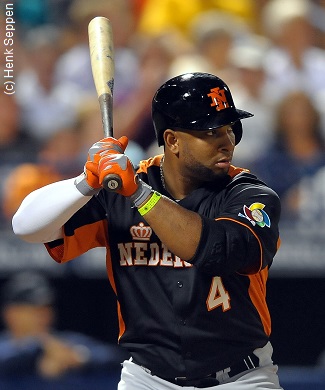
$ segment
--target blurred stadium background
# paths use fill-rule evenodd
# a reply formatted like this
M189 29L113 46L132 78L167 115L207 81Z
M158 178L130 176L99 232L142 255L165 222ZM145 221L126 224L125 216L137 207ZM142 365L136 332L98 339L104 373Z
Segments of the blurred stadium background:
M271 268L268 286L268 299L273 320L274 360L280 365L280 378L285 389L317 390L325 387L325 229L325 0L248 0L227 2L215 0L101 0L90 2L86 0L2 0L0 22L2 53L0 57L3 80L3 92L0 96L0 287L13 274L25 269L41 271L48 276L59 291L57 324L59 328L77 330L115 344L118 331L114 296L106 276L104 253L99 249L61 266L50 259L43 246L24 243L12 234L10 220L25 195L37 187L58 179L76 175L82 170L86 151L92 143L101 138L101 121L91 74L87 43L87 25L91 18L100 15L112 20L116 54L116 71L114 103L114 124L117 135L128 135L132 141L128 151L134 163L152 154L162 152L155 145L150 116L151 97L158 86L171 76L189 71L209 71L222 77L232 89L236 106L255 113L255 117L244 123L244 135L234 162L255 172L280 194L283 206L283 219L280 225L282 244ZM9 95L5 83L14 80L14 93ZM19 388L17 384L7 383L5 389ZM98 390L107 379L98 378ZM118 379L118 374L112 380L112 387Z

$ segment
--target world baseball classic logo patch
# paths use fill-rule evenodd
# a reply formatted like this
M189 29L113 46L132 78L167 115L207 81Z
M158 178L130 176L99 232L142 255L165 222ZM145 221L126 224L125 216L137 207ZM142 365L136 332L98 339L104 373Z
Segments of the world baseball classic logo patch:
M257 225L263 228L265 226L269 228L271 226L271 222L269 217L267 213L263 210L265 207L265 205L261 203L258 202L251 204L248 208L245 204L243 207L243 213L239 213L238 216L248 219L253 226Z

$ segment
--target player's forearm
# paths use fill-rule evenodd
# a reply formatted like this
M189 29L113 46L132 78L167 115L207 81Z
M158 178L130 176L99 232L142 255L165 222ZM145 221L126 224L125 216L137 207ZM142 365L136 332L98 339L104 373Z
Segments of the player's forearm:
M154 231L160 239L168 248L172 252L183 260L188 261L194 256L200 240L202 229L202 222L201 217L197 213L188 210L182 207L175 202L163 196L158 202L144 217Z
M17 211L12 220L13 229L16 234L26 241L36 243L48 242L62 237L62 227L70 217L91 199L91 196L84 196L78 191L74 183L75 178L54 183L39 189L33 192L26 197Z

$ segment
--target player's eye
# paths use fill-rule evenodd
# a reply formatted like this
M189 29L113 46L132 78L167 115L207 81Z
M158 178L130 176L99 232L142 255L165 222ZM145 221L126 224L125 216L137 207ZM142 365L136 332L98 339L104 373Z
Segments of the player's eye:
M218 128L210 130L205 132L205 135L209 137L212 137L216 138L221 137L226 134L230 137L234 136L233 130L231 126L230 126L225 129L224 127L222 128Z
M217 134L217 129L213 129L215 130L211 130L207 132L206 133L207 136L216 136Z
M235 135L234 134L232 127L230 126L227 130L227 134L233 136L231 135Z

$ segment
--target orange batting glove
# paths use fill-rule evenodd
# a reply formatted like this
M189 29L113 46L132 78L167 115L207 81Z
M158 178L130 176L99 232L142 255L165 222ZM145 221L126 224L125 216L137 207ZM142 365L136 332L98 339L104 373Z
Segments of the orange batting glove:
M131 200L136 207L139 207L149 196L153 192L151 187L140 179L136 174L132 164L128 157L123 153L103 153L98 165L99 177L99 182L102 183L107 175L118 175L122 183L121 189L116 189L115 192L127 197Z
M122 194L120 195L129 196L133 195L136 191L138 187L136 180L136 175L132 164L128 157L123 153L105 153L101 158L98 165L99 178L99 182L102 184L106 176L111 175L116 175L120 178L122 183L122 187L115 192Z
M106 176L111 174L119 176L122 182L122 187L115 191L124 196L129 197L136 207L142 204L149 196L153 192L151 187L138 178L134 170L132 163L124 153L128 143L128 138L124 136L117 139L110 137L101 140L95 143L89 150L88 159L85 165L84 173L75 180L75 184L78 190L84 195L93 195L99 192L102 187L103 182Z
M93 144L89 150L88 154L88 158L84 168L84 172L79 176L75 179L75 184L78 190L84 195L93 195L99 192L102 187L101 182L99 177L100 175L98 164L103 155L112 154L123 153L127 146L128 142L127 137L123 137L116 139L112 137L105 138Z

